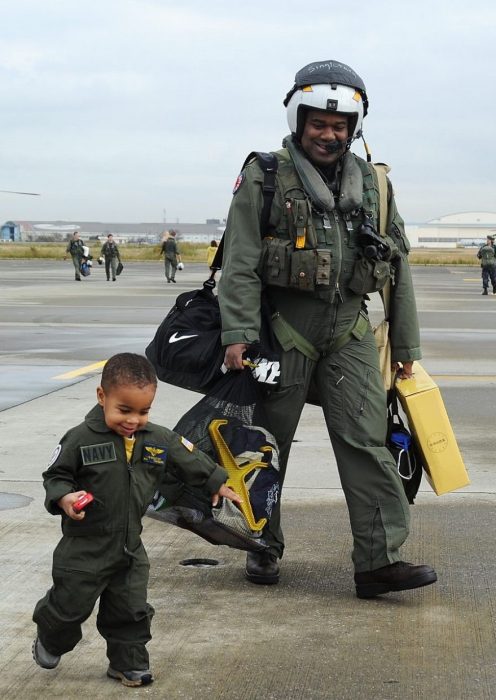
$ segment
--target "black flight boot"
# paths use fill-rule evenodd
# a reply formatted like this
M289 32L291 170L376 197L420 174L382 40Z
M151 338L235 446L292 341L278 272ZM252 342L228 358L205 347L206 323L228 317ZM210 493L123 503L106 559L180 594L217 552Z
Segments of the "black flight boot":
M375 596L393 591L399 591L417 588L432 584L437 581L437 574L430 566L424 565L414 565L407 562L399 561L372 571L355 573L354 578L356 586L356 594L358 598L374 598Z
M260 552L248 552L246 562L245 577L252 583L268 585L277 584L279 581L279 575L280 571L276 555L268 551Z

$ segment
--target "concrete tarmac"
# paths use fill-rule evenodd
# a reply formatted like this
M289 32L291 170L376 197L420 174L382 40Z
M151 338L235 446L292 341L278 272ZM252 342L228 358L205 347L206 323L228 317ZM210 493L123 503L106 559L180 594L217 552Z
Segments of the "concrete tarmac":
M437 498L425 480L412 511L412 532L403 550L404 560L431 564L438 571L438 584L414 591L391 593L370 601L356 599L350 558L351 538L347 512L319 408L306 406L295 440L283 500L283 519L287 543L279 586L256 586L243 579L244 552L212 545L175 527L145 517L143 537L151 563L149 599L156 609L149 648L155 683L144 688L127 689L106 677L105 645L95 629L95 614L84 624L84 640L52 672L38 668L30 656L35 630L31 617L35 603L51 584L51 555L60 535L59 520L44 511L41 475L56 444L67 428L81 421L94 402L99 373L93 371L75 383L58 384L0 412L0 615L0 697L5 698L114 698L143 696L166 700L309 700L490 699L495 697L496 677L495 513L496 497L492 399L496 381L490 362L473 343L474 335L490 350L494 332L483 324L496 312L496 298L480 299L478 285L456 279L459 270L432 273L414 270L423 335L427 333L424 366L437 376L472 482L462 490ZM151 419L171 426L200 397L180 389L160 384ZM11 335L12 347L2 348L1 369L23 365L19 343ZM181 562L190 559L214 559L218 564L205 567L184 566ZM85 362L102 360L112 344L80 359ZM75 364L68 357L45 358L45 364ZM50 291L62 296L64 280L51 280ZM463 337L472 337L472 363L468 363ZM15 318L0 319L3 328L14 328ZM7 295L14 305L19 297L10 287ZM440 326L429 322L433 315L442 315ZM26 305L30 297L25 287L20 287ZM474 272L466 271L465 279L475 278ZM153 295L154 278L148 282Z

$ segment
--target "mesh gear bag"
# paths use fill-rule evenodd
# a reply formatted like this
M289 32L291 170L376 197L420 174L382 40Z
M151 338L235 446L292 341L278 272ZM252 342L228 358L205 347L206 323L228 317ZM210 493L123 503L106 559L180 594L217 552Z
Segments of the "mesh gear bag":
M188 439L226 469L229 477L226 483L242 497L243 503L238 506L224 497L218 507L212 507L210 495L206 492L185 484L173 473L168 474L146 513L150 516L192 531L215 545L224 545L248 551L262 551L268 547L263 538L263 530L271 516L273 507L279 497L279 462L276 441L267 428L263 413L259 386L249 370L230 372L217 383L214 388L180 419L174 430Z
M422 476L422 463L420 455L412 436L404 421L399 414L398 402L396 390L394 385L388 396L388 427L386 445L394 458L398 472L400 477L409 503L413 505L420 486Z

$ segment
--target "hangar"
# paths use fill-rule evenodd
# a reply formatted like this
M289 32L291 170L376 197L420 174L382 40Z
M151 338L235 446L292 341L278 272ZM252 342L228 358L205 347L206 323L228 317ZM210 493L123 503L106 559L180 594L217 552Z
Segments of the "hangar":
M406 224L406 232L412 247L453 248L477 246L485 242L487 234L496 235L496 212L483 212L469 211L449 214L420 224Z

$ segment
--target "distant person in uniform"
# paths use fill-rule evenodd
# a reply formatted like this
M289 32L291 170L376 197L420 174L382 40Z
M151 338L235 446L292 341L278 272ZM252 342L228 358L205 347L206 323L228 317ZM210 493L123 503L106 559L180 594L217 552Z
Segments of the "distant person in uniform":
M217 242L213 239L210 243L209 247L207 249L207 264L210 269L214 259L217 252L218 246Z
M75 271L75 281L81 281L81 265L84 254L84 249L83 251L84 244L82 239L80 239L80 235L78 231L74 231L72 237L69 241L66 249L66 253L71 255L71 256ZM68 259L66 254L64 260Z
M483 290L481 295L488 295L489 282L491 282L493 294L496 294L496 252L494 244L494 236L488 235L485 244L479 248L477 256L481 261Z
M116 281L116 271L118 262L121 262L119 249L113 238L113 234L108 234L107 240L103 245L101 249L101 254L104 258L106 275L107 281L110 281L110 270L112 273L112 281Z
M168 283L176 283L175 276L178 264L181 260L180 252L176 240L176 232L172 229L169 233L167 238L163 241L160 255L164 254L165 271L165 275Z
M37 626L37 634L32 650L34 659L41 668L55 669L61 656L72 650L82 638L81 624L87 620L99 599L99 607L96 623L99 632L106 641L109 664L107 675L122 682L126 686L141 686L153 682L146 645L151 638L150 630L154 609L147 601L149 562L141 537L142 518L168 470L179 471L189 485L207 489L215 506L223 496L238 503L242 500L226 484L227 472L186 439L168 428L148 422L148 415L156 393L157 381L154 369L145 357L132 353L121 353L114 356L105 364L97 392L97 403L81 423L67 432L56 447L43 477L46 494L45 505L49 512L62 518L62 537L53 554L53 585L35 607L33 619ZM89 492L95 499L80 512L74 508L75 501Z

